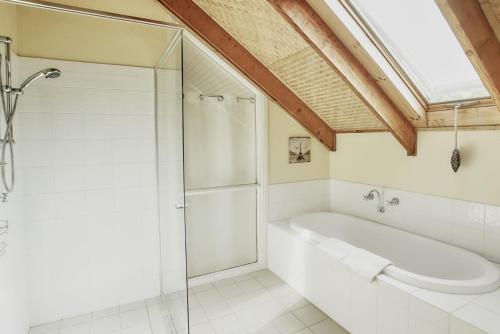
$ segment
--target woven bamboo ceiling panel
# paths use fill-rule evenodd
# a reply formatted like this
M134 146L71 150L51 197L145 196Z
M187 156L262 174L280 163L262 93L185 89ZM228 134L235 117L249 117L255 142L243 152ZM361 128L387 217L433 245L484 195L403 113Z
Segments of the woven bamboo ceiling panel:
M312 109L336 131L348 131L372 129L384 129L383 125L352 90L279 14L274 9L266 0L194 0L197 4L266 66L271 70Z
M491 0L489 1L492 7L498 22L500 22L500 0Z
M495 32L496 36L500 41L500 0L483 0L481 3L482 8L486 15L490 24Z
M271 70L286 83L294 91L323 119L331 126L337 130L346 130L369 129L377 129L381 127L379 121L351 89L348 88L344 82L312 48L308 48L271 65Z

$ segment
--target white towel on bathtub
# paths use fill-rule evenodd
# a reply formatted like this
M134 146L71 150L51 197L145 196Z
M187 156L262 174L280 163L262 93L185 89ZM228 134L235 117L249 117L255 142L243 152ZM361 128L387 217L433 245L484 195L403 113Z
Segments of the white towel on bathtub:
M321 242L318 247L337 260L341 260L347 256L353 253L357 252L358 248L350 244L339 239L334 238L330 238Z
M360 248L358 248L353 252L348 255L342 258L341 261L344 265L352 271L358 274L363 278L371 282L388 266L392 264L390 260Z

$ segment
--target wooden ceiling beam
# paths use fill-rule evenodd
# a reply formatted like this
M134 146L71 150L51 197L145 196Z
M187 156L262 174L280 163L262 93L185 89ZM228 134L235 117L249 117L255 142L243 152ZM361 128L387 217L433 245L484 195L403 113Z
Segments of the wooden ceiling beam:
M163 6L176 16L190 29L217 51L234 66L293 117L321 142L331 150L335 152L335 131L325 122L263 64L197 5L191 0L158 0Z
M483 10L479 0L436 0L436 3L451 27L471 62L475 68L498 108L500 109L500 43Z
M306 41L310 46L316 50L366 104L401 144L410 155L416 154L416 130L364 67L353 55L324 21L305 0L298 1L294 0L268 0L281 15Z

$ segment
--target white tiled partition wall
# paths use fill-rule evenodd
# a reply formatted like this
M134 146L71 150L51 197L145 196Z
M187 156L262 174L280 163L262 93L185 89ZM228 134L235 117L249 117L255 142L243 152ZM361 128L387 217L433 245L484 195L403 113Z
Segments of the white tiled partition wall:
M32 325L106 308L157 295L160 291L159 246L156 193L153 70L140 68L28 58L20 58L19 73L24 77L42 68L57 67L62 71L61 78L39 81L23 96L15 128L18 149L20 171L18 179L22 182L28 256L30 309Z
M346 213L365 218L384 224L459 246L480 254L491 260L500 263L500 207L434 196L369 185L336 180L331 180L330 187L330 210ZM377 212L376 207L377 198L371 201L364 201L362 196L374 188L382 191L386 209L384 213ZM388 206L386 202L395 197L399 198L400 202L398 206Z

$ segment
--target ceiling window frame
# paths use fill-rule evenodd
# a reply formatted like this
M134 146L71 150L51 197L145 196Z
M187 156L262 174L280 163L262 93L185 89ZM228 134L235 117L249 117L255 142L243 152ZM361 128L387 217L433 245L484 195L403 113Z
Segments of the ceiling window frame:
M351 0L338 0L343 7L365 34L371 42L381 54L387 62L408 88L426 111L431 112L436 110L451 109L454 104L473 102L477 102L482 105L493 105L494 102L491 96L465 99L461 99L438 102L430 102L427 99L414 82L402 67L397 60L385 45L378 35L355 6Z

